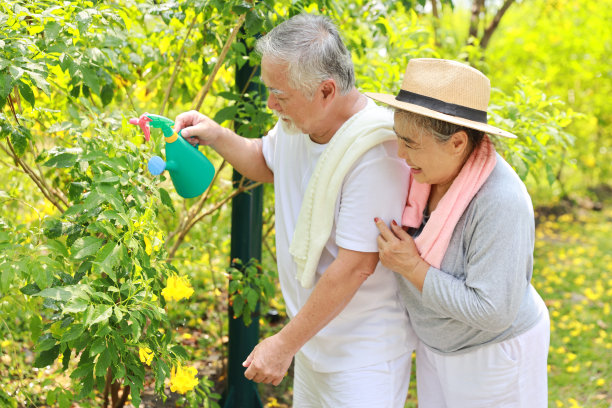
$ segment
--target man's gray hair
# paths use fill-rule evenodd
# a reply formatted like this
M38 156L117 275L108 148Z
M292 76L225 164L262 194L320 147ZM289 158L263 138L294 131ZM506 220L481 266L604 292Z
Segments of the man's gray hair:
M280 24L256 42L256 51L263 57L267 57L278 63L286 63L288 67L289 84L292 88L300 90L307 97L312 97L318 85L325 80L333 78L338 86L341 95L347 94L354 86L355 78L353 65L350 54L343 42L337 28L328 17L306 14L300 14Z

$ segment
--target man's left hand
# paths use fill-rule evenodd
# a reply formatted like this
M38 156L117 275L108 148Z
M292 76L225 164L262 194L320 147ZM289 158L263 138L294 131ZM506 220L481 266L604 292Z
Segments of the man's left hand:
M277 334L265 339L256 346L242 365L247 368L244 375L248 379L258 383L262 383L271 384L275 386L279 385L287 372L295 353L289 351L279 335Z

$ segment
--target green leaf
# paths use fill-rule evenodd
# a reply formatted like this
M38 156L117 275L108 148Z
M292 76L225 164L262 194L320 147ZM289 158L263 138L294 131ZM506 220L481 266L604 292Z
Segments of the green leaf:
M103 247L103 248L99 253L94 262L98 264L101 270L106 273L116 282L116 274L114 268L119 265L121 260L122 244L111 241Z
M65 313L78 313L82 312L86 310L88 305L89 305L89 301L85 299L79 298L72 298L66 305L63 309L64 314Z
M99 238L91 236L88 236L77 239L72 246L73 259L78 260L94 254L99 250L102 245L104 241Z
M59 354L60 350L60 346L59 344L54 347L48 350L41 352L35 360L33 366L36 368L42 368L46 367L50 365L55 361Z
M95 376L97 377L101 377L106 375L108 367L110 366L111 362L111 358L110 353L108 349L106 349L99 355L95 368Z
M52 276L47 269L44 268L39 264L34 265L30 268L31 272L31 275L37 285L42 289L47 288L49 285L53 277Z
M52 239L60 237L62 235L62 231L63 225L61 221L57 219L53 218L46 218L43 222L43 232L46 237Z
M35 97L33 92L29 85L22 81L18 81L18 86L21 96L33 107L35 104Z
M139 391L136 387L132 387L131 390L131 396L132 404L135 406L140 406L141 401L140 390Z
M99 89L100 87L97 72L89 67L81 66L80 70L83 76L83 81L86 86L96 94L99 94Z
M62 363L62 371L66 371L68 369L72 352L72 349L68 347L67 347L64 352L63 354Z
M70 327L68 331L67 331L62 335L61 342L64 343L74 340L78 338L83 334L84 330L84 329L83 325L79 324L75 324Z
M247 288L245 292L246 292L246 298L248 303L252 309L254 309L256 305L259 298L258 292L250 288Z
M52 288L47 288L40 292L33 295L34 296L38 296L59 301L66 301L70 299L73 294L69 291L62 288L54 287Z
M47 167L66 168L73 167L77 160L77 155L71 153L67 153L63 152L52 157L42 165Z
M189 358L189 356L187 352L183 347L179 345L175 345L169 350L173 353L178 357L183 359L188 360Z
M24 154L27 147L27 142L29 134L29 131L25 131L27 130L21 126L17 127L19 128L14 129L10 135L10 139L16 153L20 158Z
M245 26L246 30L249 35L254 35L259 33L263 25L264 20L260 16L255 9L250 11L246 15Z
M37 314L33 314L30 319L29 323L29 327L32 341L37 342L40 336L42 328L42 322L41 317Z
M20 290L23 294L32 296L40 292L41 289L35 284L34 283L30 283L21 288L20 289Z
M94 368L94 364L92 363L85 363L87 364L80 365L70 374L70 378L75 379L81 378L89 374Z
M29 75L32 82L36 87L42 90L45 94L50 95L49 83L47 81L43 76L34 72L29 72Z
M238 294L234 296L233 301L233 308L234 314L237 318L241 315L245 304L244 299L241 294Z
M16 66L10 66L9 68L9 72L13 79L16 81L20 79L24 72L25 71L21 68Z
M73 398L71 393L67 391L66 391L59 394L58 397L59 408L69 408L71 407Z
M46 335L42 337L41 338L40 342L36 345L36 351L38 352L42 352L51 349L57 345L57 343L56 339L51 336L50 334L46 334ZM46 336L50 336L48 337L44 337Z
M56 22L52 21L46 24L44 29L46 41L52 41L56 39L61 29L61 25Z
M104 305L100 306L96 306L93 313L91 317L91 322L87 323L89 327L90 326L102 322L106 323L112 314L113 307L109 305Z
M253 5L245 1L244 1L239 4L235 5L232 7L232 11L238 15L243 14L248 11L253 7Z
M159 190L160 196L162 203L163 204L170 209L174 215L175 211L172 201L168 192L164 188L160 188Z
M103 106L107 105L112 101L114 93L114 89L112 85L113 84L105 84L102 88L100 96Z
M120 308L115 306L114 309L114 313L116 318L119 323L123 318L124 314L121 310Z
M93 343L91 347L90 354L93 357L99 354L104 350L107 349L107 345L105 339L106 338L98 337Z
M97 191L92 191L87 197L85 200L83 204L83 210L87 210L87 211L100 206L101 203L105 201L104 197L98 192Z
M13 80L11 76L5 71L0 71L0 109L3 108L7 98L13 88Z
M40 248L49 250L51 254L56 255L60 255L64 257L68 257L68 250L65 245L61 242L57 240L53 239L50 239ZM61 227L61 221L60 223L60 229ZM61 229L60 231L60 236L61 234Z
M235 117L238 111L238 107L237 105L234 105L223 108L217 112L214 118L214 121L220 124L227 120L233 120Z
M93 372L90 371L85 377L83 381L82 382L82 387L78 397L80 399L85 397L89 395L93 390L94 383L94 379Z

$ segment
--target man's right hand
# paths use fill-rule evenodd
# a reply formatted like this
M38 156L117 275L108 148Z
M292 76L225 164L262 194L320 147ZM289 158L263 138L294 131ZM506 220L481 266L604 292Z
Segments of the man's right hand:
M198 144L205 145L213 145L224 131L224 128L202 113L193 110L179 114L176 118L174 128L173 130L177 133L182 130L181 135L187 141L194 146Z
M262 150L262 140L258 138L249 139L241 137L230 129L223 127L207 116L193 110L178 115L175 120L174 131L178 133L180 131L183 138L192 145L201 144L210 146L240 173L253 181L268 182L273 182L273 174L265 161Z

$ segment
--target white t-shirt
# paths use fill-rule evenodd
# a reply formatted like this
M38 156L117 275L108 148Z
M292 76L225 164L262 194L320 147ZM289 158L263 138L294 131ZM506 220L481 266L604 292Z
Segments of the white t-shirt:
M396 281L392 272L379 263L375 271L362 285L353 298L338 316L302 347L301 351L314 371L333 372L362 367L390 360L414 349L416 340L405 311L398 298ZM406 197L409 170L404 161L398 158L396 142L390 141L372 148L361 157L345 178L336 206L332 233L322 253L317 270L316 282L338 254L338 247L361 252L378 252L376 239L379 233L373 218L378 217L388 223L393 219L400 220ZM289 252L289 248L307 186L318 160L326 145L316 144L305 134L286 134L278 123L263 139L263 154L267 164L274 173L276 235L278 271L281 287L289 317L293 318L306 302L313 289L303 289L296 277L296 266Z

